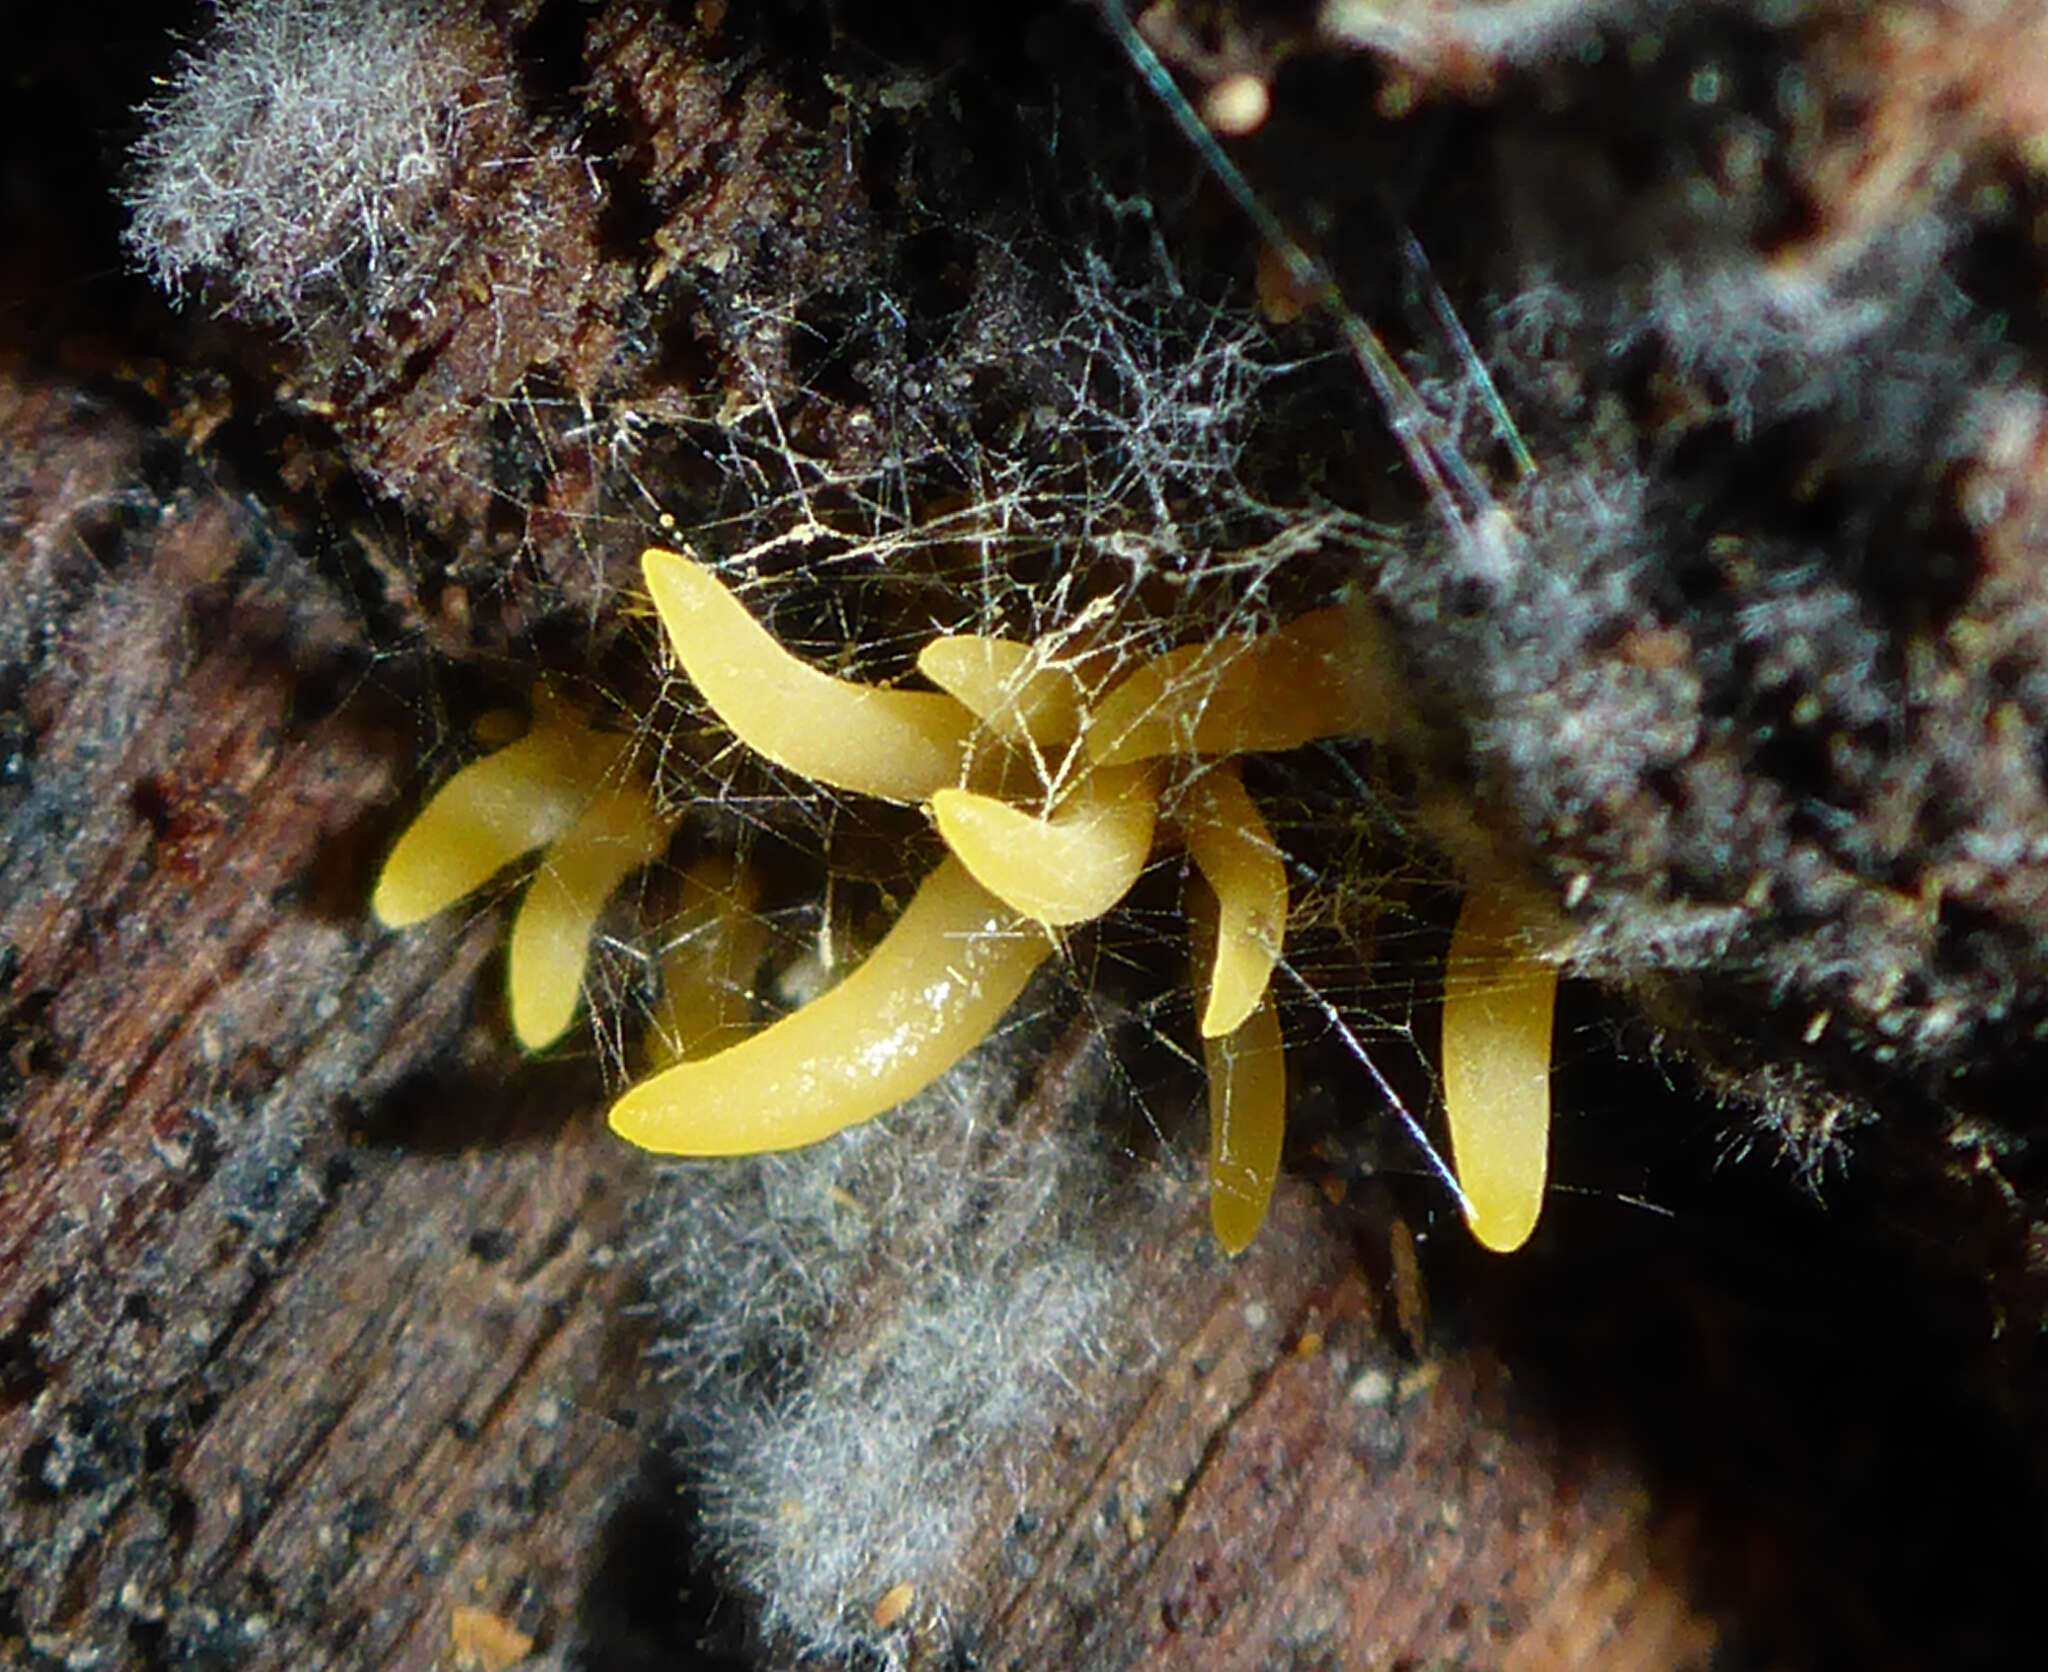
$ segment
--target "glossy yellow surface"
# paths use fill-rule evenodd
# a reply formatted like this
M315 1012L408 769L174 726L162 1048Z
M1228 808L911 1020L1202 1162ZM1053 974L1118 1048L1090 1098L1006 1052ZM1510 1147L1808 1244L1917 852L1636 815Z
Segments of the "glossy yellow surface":
M1114 906L1134 883L1150 855L1156 823L1159 788L1156 769L1142 765L1128 768L1095 768L1083 774L1068 797L1050 817L1042 817L995 797L959 789L942 790L932 797L933 816L943 839L983 887L1024 917L1052 926L1066 926L1096 918Z
M603 789L590 798L568 830L550 844L515 916L508 950L507 971L511 1019L516 1037L528 1050L539 1050L559 1039L573 1021L588 961L593 930L604 904L625 876L662 856L671 832L659 819L647 793L632 784Z
M1550 1069L1558 970L1524 950L1517 916L1497 896L1478 888L1466 896L1455 928L1446 965L1443 1017L1442 1066L1453 1159L1473 1237L1490 1250L1508 1253L1525 1243L1540 1215L1545 1190L1550 1112Z
M884 689L841 680L818 671L785 650L711 570L675 553L652 547L642 555L644 577L671 645L687 674L722 722L750 749L784 769L823 784L887 800L922 803L939 788L960 783L975 718L955 699L945 694Z
M616 748L579 726L544 717L526 737L461 769L443 784L400 838L382 868L372 897L372 910L383 925L397 929L425 920L476 889L507 864L561 837L574 824L616 760Z
M932 873L878 947L835 988L739 1044L706 1058L669 1068L632 1088L610 1111L611 1127L627 1141L659 1153L701 1156L752 1154L804 1146L882 1114L926 1088L989 1035L1053 947L1049 939L980 887L959 860L949 857Z
M525 1048L539 1050L559 1039L573 1020L587 966L591 934L607 898L628 873L660 857L671 835L648 790L626 767L626 746L543 702L530 733L458 771L434 794L388 856L373 893L372 910L388 927L403 927L431 916L479 887L504 866L538 849L542 859L515 916L507 959L508 996L514 1033Z
M1227 1034L1241 1026L1266 995L1281 949L1288 909L1286 870L1266 823L1245 788L1237 764L1224 761L1191 784L1182 817L1189 854L1216 897L1218 904L1214 959L1208 972L1207 996L1199 1028L1205 1039Z
M1230 1032L1203 1040L1210 1113L1210 1216L1213 1233L1226 1252L1235 1255L1251 1244L1265 1221L1280 1165L1287 1110L1285 1056L1278 1016L1269 994L1264 996L1244 1021Z
M1290 908L1287 866L1234 757L1338 736L1387 737L1399 700L1378 618L1361 602L1316 611L1262 635L1225 637L1120 665L1089 611L1063 634L1028 643L971 634L931 639L918 664L937 691L890 690L833 678L784 650L709 566L651 548L642 567L671 648L705 703L740 743L787 771L836 790L926 805L948 853L871 955L821 998L755 1032L751 986L770 945L753 876L728 855L700 858L684 877L646 1050L661 1070L623 1095L610 1114L621 1136L664 1154L733 1155L799 1147L881 1114L930 1085L992 1032L1056 945L1050 931L1100 918L1122 899L1162 843L1184 842L1193 866L1188 901L1210 1086L1212 1225L1226 1250L1247 1247L1264 1219L1281 1160L1288 1089L1273 984ZM388 925L418 922L538 848L542 861L514 921L508 965L514 1029L531 1049L558 1039L575 1014L599 914L625 876L662 856L671 833L624 743L545 709L530 734L454 775L400 840L379 878L373 906ZM1454 932L1445 988L1443 1065L1454 1160L1475 1237L1492 1249L1518 1246L1540 1212L1547 1156L1549 1052L1557 972L1520 949L1511 912L1475 890Z
M1112 765L1167 755L1201 756L1288 750L1325 737L1384 737L1393 718L1395 695L1385 664L1375 658L1383 634L1365 606L1340 605L1311 613L1259 637L1227 636L1165 653L1140 665L1104 697L1089 720L1085 741L1097 761Z
M929 640L918 656L918 670L1006 741L1051 746L1067 743L1079 736L1083 724L1086 694L1081 667L1075 659L1050 657L1038 646L988 636L956 635Z

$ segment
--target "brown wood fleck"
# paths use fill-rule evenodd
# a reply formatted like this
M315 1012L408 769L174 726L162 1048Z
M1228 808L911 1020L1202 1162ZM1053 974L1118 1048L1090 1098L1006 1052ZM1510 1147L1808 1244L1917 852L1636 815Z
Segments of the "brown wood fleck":
M535 1645L532 1636L515 1629L499 1617L482 1609L458 1606L450 1614L450 1635L459 1672L506 1672L531 1653Z

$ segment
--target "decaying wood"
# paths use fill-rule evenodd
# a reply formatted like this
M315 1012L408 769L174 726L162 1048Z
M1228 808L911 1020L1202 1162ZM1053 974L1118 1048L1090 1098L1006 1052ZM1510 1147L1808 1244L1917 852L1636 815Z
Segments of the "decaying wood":
M17 526L8 628L21 657L24 763L8 794L9 1120L6 1202L4 1627L28 1665L422 1666L489 1661L475 1609L560 1662L691 1664L700 1623L685 1601L687 1518L650 1491L661 1397L640 1364L624 1206L645 1172L595 1126L593 1077L577 1066L522 1071L476 993L495 923L380 937L359 907L409 749L402 709L379 690L345 599L215 488L153 488L139 464L154 437L110 396L15 372L7 404ZM1272 1231L1234 1268L1189 1234L1160 1251L1150 1315L1160 1369L1140 1387L1105 1378L1101 1420L1040 1461L1062 1513L1039 1525L988 1527L973 1640L987 1665L1226 1666L1428 1663L1642 1667L1698 1664L1743 1623L1742 1591L1717 1576L1781 1509L1768 1478L1736 1514L1661 1488L1620 1425L1581 1430L1519 1387L1515 1351L1456 1343L1494 1279L1467 1264L1419 1343L1405 1333L1385 1213L1358 1218L1292 1186ZM1672 1385L1669 1404L1751 1436L1808 1422L1797 1390L1727 1407ZM1588 1288L1588 1328L1623 1332L1647 1301ZM1675 1299L1707 1310L1755 1304L1725 1280ZM1815 1587L1843 1581L1833 1558L1777 1553ZM1791 1481L1787 1496L1826 1529L1825 1483ZM1721 1395L1750 1401L1757 1372L1728 1373ZM1766 1621L1788 1601L1765 1575Z
M547 610L611 599L600 577L632 552L587 550L587 516L613 487L577 399L629 373L639 416L679 422L742 396L723 302L741 294L736 239L797 289L899 254L914 203L847 172L847 111L792 99L770 54L713 51L722 7L687 25L616 11L589 40L583 120L607 134L606 181L536 148L560 290L513 319L490 302L487 246L450 265L430 342L407 320L344 321L268 350L136 312L134 291L65 289L120 262L97 212L73 218L46 187L6 254L8 329L0 396L0 1659L36 1668L666 1666L774 1663L701 1560L662 1438L671 1397L645 1365L633 1209L651 1173L603 1132L595 1062L519 1063L494 1000L498 912L388 937L363 910L375 859L411 803L434 690L419 643L487 660ZM1428 1188L1284 1188L1274 1227L1234 1266L1186 1225L1146 1253L1146 1372L1092 1365L1084 1410L1042 1455L999 1460L1049 1512L978 1528L957 1595L901 1599L897 1646L1001 1668L2012 1664L2025 1658L2038 1583L2043 1247L2023 1152L1964 1108L1866 1135L1828 1213L1755 1170L1716 1178L1718 1117L1660 1075L1579 1065L1579 1101L1546 1238L1512 1267L1463 1252ZM1985 57L1889 21L1842 72L1876 79L1884 159L1921 180L1934 115L1987 145L2028 121L2019 72L1979 87ZM661 278L695 263L705 296L665 342L635 337L650 272L607 210L626 181ZM821 397L769 352L808 448L859 464L877 447L859 403ZM463 13L478 85L503 85L532 40ZM1869 237L1873 174L1846 164L1816 239ZM54 111L95 61L73 29L52 47L32 110ZM471 138L483 154L570 132L560 107L528 133L492 104ZM1964 88L1934 113L1913 108L1899 66L1939 61ZM1469 50L1387 95L1487 87L1492 72ZM1986 549L2010 568L2039 544L2015 492ZM333 425L265 434L278 374ZM507 437L492 426L539 382L559 399ZM1212 71L1265 64L1257 39L1224 35ZM478 218L513 214L513 176L493 173ZM1627 655L1666 668L1684 647L1633 642ZM464 583L510 574L469 616ZM906 79L886 109L936 95Z
M632 1283L616 1246L632 1167L591 1126L587 1096L504 1077L466 1020L469 987L491 943L487 921L412 945L380 944L359 909L365 835L378 836L405 744L356 692L364 672L345 605L217 491L154 492L138 468L147 435L107 400L14 375L5 400L17 526L8 575L26 759L10 792L7 862L9 1153L5 1182L5 1590L13 1651L39 1664L433 1664L449 1655L450 1609L483 1604L547 1641L568 1630L599 1517L640 1460L641 1382L618 1310Z
M153 489L140 468L151 435L110 397L14 374L7 399L17 527L10 615L32 749L10 797L8 868L10 1147L6 1186L5 1627L30 1665L488 1665L507 1632L561 1658L619 1628L581 1618L603 1586L607 1523L650 1473L658 1396L637 1360L623 1205L642 1167L595 1128L587 1074L520 1072L472 1011L492 921L401 939L375 934L359 906L407 746L335 590L213 488ZM1355 1665L1454 1654L1622 1666L1694 1663L1715 1637L1659 1562L1650 1494L1624 1464L1513 1431L1499 1368L1482 1355L1417 1353L1394 1326L1391 1292L1362 1275L1320 1196L1296 1188L1253 1257L1228 1269L1191 1233L1155 1255L1160 1374L1106 1395L1109 1421L1066 1437L1050 1468L1078 1485L1047 1525L987 1529L984 1652L992 1665ZM689 1623L677 1607L673 1664L690 1664Z

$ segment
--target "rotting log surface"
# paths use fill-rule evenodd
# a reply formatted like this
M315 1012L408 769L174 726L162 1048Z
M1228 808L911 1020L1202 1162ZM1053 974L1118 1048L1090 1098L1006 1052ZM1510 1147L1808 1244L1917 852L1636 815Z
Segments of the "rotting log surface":
M596 1130L587 1075L519 1073L469 1012L493 925L379 937L359 907L405 746L360 657L346 600L109 396L13 373L4 405L12 513L8 632L25 728L6 823L8 1138L0 1626L30 1665L422 1666L491 1658L472 1608L560 1657L619 1640L605 1530L655 1468L619 1236L638 1163ZM984 1653L992 1664L1243 1666L1516 1655L1624 1667L1694 1660L1715 1637L1660 1566L1650 1494L1625 1464L1518 1433L1485 1354L1415 1358L1310 1192L1294 1191L1252 1259L1226 1270L1192 1237L1153 1287L1164 1370L1040 1467L1086 1483L1022 1568L993 1548L1020 1535L992 1527ZM673 1664L689 1664L689 1615L657 1595L653 1613L674 1613Z
M597 1130L591 1077L575 1067L519 1071L472 1009L493 923L379 937L359 908L406 754L402 708L379 690L335 586L102 388L15 369L5 398L17 756L7 793L8 1097L0 1589L10 1653L35 1666L428 1666L490 1661L525 1639L557 1663L692 1665L702 1608L685 1597L687 1530L649 1446L660 1397L640 1365L621 1235L640 1166ZM1859 1665L1922 1664L1964 1623L2007 1641L1995 1603L1892 1642L1884 1599L1861 1591L1903 1559L1839 1492L1894 1444L1937 1442L1945 1404L1909 1409L1883 1324L1789 1262L1772 1285L1699 1254L1713 1235L1622 1229L1617 1245L1655 1252L1632 1277L1452 1261L1451 1304L1425 1329L1414 1283L1393 1276L1386 1208L1358 1216L1290 1187L1272 1232L1235 1268L1187 1237L1149 1286L1162 1369L1145 1387L1104 1386L1101 1421L1034 1464L1065 1511L1048 1526L987 1528L979 1654L999 1666L1703 1665L1717 1643L1857 1653ZM1931 1506L1969 1526L1975 1442L1948 1441L1946 1497L1913 1471L1874 1470L1924 1528ZM1789 1348L1800 1318L1744 1319L1769 1293L1840 1334L1835 1386ZM1809 1465L1840 1427L1856 1442L1838 1471ZM1901 1303L1899 1358L1926 1339Z
M330 655L349 656L350 612L293 552L269 547L227 496L201 487L158 495L142 478L148 435L108 400L15 375L4 399L12 508L8 617L23 736L6 829L8 1149L4 1254L5 1624L15 1651L54 1664L422 1665L446 1658L451 1608L478 1604L558 1641L574 1608L597 1513L638 1464L639 1377L617 1313L631 1281L615 1250L628 1166L586 1121L531 1118L534 1087L460 1068L471 982L489 945L489 925L381 945L360 909L361 833L393 791L397 736L328 688Z
M623 1236L643 1168L598 1131L596 1076L579 1064L520 1068L485 1002L493 921L378 937L361 912L371 866L410 784L420 693L385 685L353 579L272 483L245 492L205 440L210 414L160 402L143 355L179 337L116 286L75 284L118 263L93 214L60 205L57 173L14 199L0 442L4 768L0 862L5 1169L0 1204L0 1655L33 1667L499 1665L530 1639L535 1663L686 1666L736 1612L691 1595L687 1513L654 1448L662 1398L641 1366ZM2037 1375L2029 1364L1991 1369L1981 1295L1865 1220L1827 1221L1757 1185L1657 1191L1686 1212L1668 1227L1618 1201L1641 1177L1601 1164L1604 1140L1651 1117L1705 1121L1669 1089L1629 1084L1591 1114L1559 1172L1607 1192L1554 1213L1550 1241L1509 1270L1446 1249L1431 1258L1434 1325L1391 1271L1394 1215L1289 1191L1274 1231L1235 1269L1193 1250L1159 1256L1157 1378L1102 1396L1102 1420L1032 1466L1069 1485L1056 1525L985 1529L983 1662L1003 1666L1681 1665L2023 1663L2039 1581ZM2011 1218L1988 1158L1978 1202L1904 1138L1870 1165L1904 1174L1914 1235L2004 1247ZM89 20L54 38L28 111L54 129L66 98L115 125ZM1703 1139L1679 1169L1696 1182L1711 1170Z
M472 1005L493 922L378 936L360 906L408 749L403 705L379 689L349 602L304 554L215 485L114 386L14 368L2 399L10 523L6 630L17 728L5 826L8 1124L4 1269L0 1631L28 1665L434 1666L533 1642L541 1653L690 1664L694 1618L680 1592L685 1566L619 1547L621 1519L687 1535L646 1502L657 1397L639 1363L621 1235L640 1163L598 1132L587 1073L518 1073ZM1111 1419L1038 1467L1086 1483L1053 1526L988 1529L985 1653L997 1664L1181 1665L1271 1664L1275 1656L1425 1656L1618 1635L1602 1665L1665 1665L1660 1646L1711 1640L1651 1562L1649 1496L1622 1466L1593 1460L1567 1489L1549 1447L1511 1438L1482 1358L1414 1359L1307 1192L1295 1191L1253 1259L1227 1270L1190 1237L1153 1286L1164 1370L1149 1387L1103 1390ZM672 1626L667 1651L640 1647L629 1601ZM673 1572L673 1593L617 1579L606 1566Z

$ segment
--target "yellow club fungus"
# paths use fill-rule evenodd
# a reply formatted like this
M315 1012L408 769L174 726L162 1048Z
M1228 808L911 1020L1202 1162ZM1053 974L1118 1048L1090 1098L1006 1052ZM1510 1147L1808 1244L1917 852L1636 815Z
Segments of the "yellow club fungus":
M957 859L947 859L925 880L905 912L867 959L825 994L750 1038L713 1055L669 1068L634 1087L611 1108L610 1124L625 1140L660 1153L706 1156L759 1153L805 1146L885 1112L929 1086L991 1032L1052 949L1050 940L984 891Z
M506 865L540 848L542 860L515 919L506 965L514 1035L531 1051L558 1040L572 1022L588 959L591 934L604 903L623 876L659 857L671 835L646 787L629 775L625 742L595 732L560 710L544 704L527 736L462 769L440 788L397 843L381 871L372 899L373 913L388 927L404 927L434 914L478 888Z
M1214 958L1209 970L1200 1032L1206 1039L1228 1034L1245 1022L1266 993L1281 950L1289 903L1285 867L1264 820L1244 786L1235 762L1222 762L1192 783L1183 817L1189 854L1219 901Z
M1362 605L1339 605L1304 616L1260 637L1228 636L1166 653L1141 665L1103 699L1090 718L1086 733L1088 751L1099 763L1117 764L1166 755L1221 755L1288 750L1328 737L1353 736L1380 739L1388 735L1397 700L1386 657L1377 653L1378 620Z
M1170 819L1161 806L1169 780L1163 757L1234 753L1386 728L1387 675L1342 654L1347 635L1370 635L1370 616L1355 606L1317 612L1264 636L1174 652L1134 665L1099 651L964 635L931 640L918 663L939 693L880 691L827 677L781 650L713 571L673 552L649 550L642 563L673 650L712 710L748 746L825 784L926 803L950 855L869 959L823 997L723 1052L669 1069L627 1093L612 1110L613 1127L634 1142L671 1153L728 1154L801 1145L879 1113L926 1086L991 1029L1054 944L1047 932L1097 918L1121 900L1165 836L1185 845L1215 898L1206 932L1204 1034L1211 1070L1217 1236L1234 1252L1257 1232L1277 1173L1285 1112L1285 1072L1270 984L1285 927L1288 894L1282 858L1235 768L1225 761L1199 771Z
M1211 1229L1220 1245L1233 1256L1249 1246L1262 1226L1278 1176L1285 1133L1287 1086L1284 1048L1277 1010L1267 985L1262 981L1247 1012L1226 1029L1203 1031L1202 1048L1208 1084ZM1212 1014L1217 966L1223 961L1218 948L1235 901L1205 874L1190 881L1187 911L1195 970L1209 972Z
M1264 1222L1279 1170L1284 1135L1287 1098L1284 1047L1276 1009L1270 993L1263 995L1247 1019L1229 1033L1203 1039L1210 1111L1210 1214L1213 1233L1226 1252L1234 1255L1250 1245Z
M532 1049L559 1039L573 1020L585 973L592 933L604 904L625 876L661 857L671 836L643 789L630 785L600 789L570 828L550 844L516 914L508 949L508 989L514 1034Z
M1465 899L1453 933L1445 974L1442 1034L1443 1078L1453 1160L1472 1234L1483 1246L1498 1252L1511 1252L1528 1239L1541 1212L1547 1169L1552 1031L1558 978L1556 967L1532 956L1521 944L1519 919L1497 895L1477 887Z
M1098 918L1121 900L1139 876L1151 852L1158 814L1159 774L1150 764L1094 769L1083 773L1052 814L1042 817L992 796L953 787L932 796L932 812L940 835L984 887L1024 916L1057 928Z
M918 654L918 670L941 690L957 700L1005 742L1055 746L1067 744L1078 737L1086 718L1088 660L1049 654L1043 646L978 635L956 635L931 639Z
M673 552L650 548L642 568L671 649L713 713L741 743L787 771L845 791L925 805L948 852L874 951L823 996L754 1032L748 995L767 943L748 875L725 857L702 859L688 872L648 1051L661 1068L613 1105L611 1125L636 1145L670 1154L731 1155L803 1146L878 1115L926 1088L992 1032L1067 929L1111 910L1164 845L1185 846L1211 1110L1211 1211L1216 1238L1234 1253L1256 1236L1277 1176L1285 1125L1286 1073L1272 984L1290 907L1286 865L1232 757L1339 736L1386 737L1398 700L1370 610L1358 603L1317 611L1259 636L1238 635L1136 661L1068 635L1031 644L974 636L933 638L918 663L937 691L880 689L829 676L785 651L711 569ZM527 737L455 774L395 847L375 890L376 914L394 927L438 911L523 854L543 849L538 875L515 921L509 965L515 1031L530 1048L556 1039L572 1018L598 910L626 873L659 857L671 834L619 742L546 712ZM1554 970L1518 949L1512 917L1492 895L1473 893L1453 934L1444 1007L1444 1079L1455 1163L1474 1235L1492 1249L1517 1246L1533 1226L1543 1195Z
M668 945L659 962L661 993L648 1028L644 1053L656 1069L716 1052L751 1031L751 982L770 946L769 928L759 913L760 881L752 869L725 855L710 855L696 861L683 875L679 916L668 928Z
M643 555L643 571L658 614L679 660L713 710L743 744L779 767L837 788L889 800L919 802L960 779L975 718L956 700L941 693L894 691L837 679L812 668L781 647L710 570L656 548Z
M476 889L509 863L558 839L576 822L610 770L618 752L562 716L544 712L524 738L458 771L440 789L404 833L382 868L372 899L372 911L386 927L405 927L433 915Z

